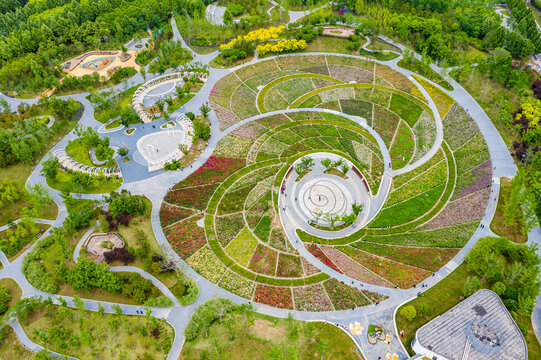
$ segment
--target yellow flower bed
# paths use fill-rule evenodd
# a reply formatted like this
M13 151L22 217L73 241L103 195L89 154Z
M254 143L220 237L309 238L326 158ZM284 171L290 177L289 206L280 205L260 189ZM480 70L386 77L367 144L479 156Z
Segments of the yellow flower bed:
M260 41L258 42L265 41L271 39L277 39L286 27L282 24L281 26L275 27L263 28L252 31L243 36L239 36L236 38L231 40L229 43L220 45L220 50L228 49L234 46L238 42L243 40L248 41Z

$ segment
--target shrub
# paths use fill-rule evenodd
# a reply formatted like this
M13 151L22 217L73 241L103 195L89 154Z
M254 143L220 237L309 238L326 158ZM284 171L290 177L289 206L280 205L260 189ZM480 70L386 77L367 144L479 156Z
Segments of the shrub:
M400 310L400 315L404 317L409 321L413 321L417 315L417 313L416 308L411 305L407 305L409 306L406 306Z
M495 293L499 295L500 297L503 296L506 290L506 286L504 283L500 282L496 282L493 286L492 289Z
M8 309L8 303L11 299L11 296L9 292L9 288L6 286L0 286L0 314L1 314L5 313Z
M124 156L128 155L129 151L129 148L125 147L120 147L118 150L118 154L123 157Z
M464 296L468 297L475 293L475 292L481 288L481 282L479 278L475 276L473 277L468 277L464 285L464 286L463 290Z
M151 298L145 301L144 305L146 306L153 307L171 307L174 305L172 300L164 296L159 296L161 297Z
M423 314L426 315L427 315L429 311L429 308L428 304L424 302L420 302L417 306L417 308L418 312Z

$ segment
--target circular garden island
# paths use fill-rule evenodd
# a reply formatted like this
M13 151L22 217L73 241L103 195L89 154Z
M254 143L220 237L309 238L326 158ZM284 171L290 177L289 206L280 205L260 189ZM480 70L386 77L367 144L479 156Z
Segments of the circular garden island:
M344 56L291 55L273 58L241 68L218 81L211 92L210 104L220 120L221 138L213 154L201 168L173 187L164 199L160 214L163 231L175 251L195 270L209 280L236 295L271 306L304 311L325 311L342 310L385 300L390 292L384 288L408 288L421 282L450 261L472 236L485 212L490 192L492 169L488 148L476 124L454 100L441 90L419 77L408 77L386 66L356 57ZM339 208L340 220L334 223L309 218L332 200ZM336 273L369 284L372 291L362 290L335 279ZM340 165L329 171L321 161L328 157L334 162L341 158L350 169L340 177ZM342 215L353 214L352 203L362 207L352 222L343 221ZM295 166L311 157L313 164L308 172ZM296 246L304 246L312 255L309 260L297 253ZM311 196L313 186L328 199ZM354 178L356 185L345 185Z

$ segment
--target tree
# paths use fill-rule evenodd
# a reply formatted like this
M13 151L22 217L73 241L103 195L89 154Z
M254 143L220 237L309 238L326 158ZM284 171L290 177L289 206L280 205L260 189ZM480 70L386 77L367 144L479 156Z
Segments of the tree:
M233 21L233 17L229 9L226 9L223 16L223 20L225 24L230 25Z
M362 212L364 205L362 204L357 204L356 201L352 203L352 212L357 216Z
M417 314L417 312L414 306L410 305L403 307L400 311L400 315L404 317L409 321L411 322L412 321L416 318Z
M112 304L112 309L113 309L116 315L122 315L123 313L122 309L118 304L114 304L113 306Z
M468 277L465 283L464 282L463 292L464 296L468 297L472 295L481 288L482 284L479 278L475 276L471 277L472 276Z
M0 97L0 108L2 108L4 112L5 111L10 109L10 106L8 102L4 98Z
M342 221L348 226L354 223L357 217L357 215L353 213L348 214L344 213L341 218L341 222Z
M55 179L58 173L58 172L60 165L60 161L55 157L51 157L47 160L42 162L42 166L43 166L42 170L40 172L41 175L46 177L48 179Z
M8 304L11 299L11 294L10 296L9 288L6 286L0 286L0 314L1 314L5 313L8 309Z
M199 109L202 115L206 118L208 118L208 114L210 113L211 109L207 104L203 103L200 107Z
M75 295L74 295L73 299L73 303L76 309L83 311L85 310L85 306L84 301L79 298L79 296Z
M344 176L345 175L346 175L350 168L349 167L346 163L342 164L341 169L341 170Z
M146 71L144 67L142 67L140 71L141 75L142 76L144 81L146 81Z
M501 297L505 292L506 291L506 287L504 283L500 282L495 282L492 288L493 291Z
M332 160L328 158L324 158L326 159L321 160L321 164L328 170L332 167Z
M139 115L133 106L126 106L122 111L120 116L121 124L126 127L130 125L130 124L134 124L140 121Z
M127 155L128 155L129 151L129 148L125 147L120 147L118 150L118 154L123 157Z
M326 213L325 216L325 221L327 221L330 227L333 229L336 223L336 222L340 220L340 216L338 214L334 213Z

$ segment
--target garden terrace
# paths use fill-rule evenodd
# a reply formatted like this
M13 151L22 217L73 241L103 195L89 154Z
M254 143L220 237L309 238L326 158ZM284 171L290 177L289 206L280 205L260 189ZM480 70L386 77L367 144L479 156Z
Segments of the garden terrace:
M381 179L383 166L380 152L372 135L358 125L340 116L333 116L328 119L318 113L300 112L284 115L264 117L237 128L221 140L216 150L220 157L212 156L200 169L176 185L166 196L162 205L161 217L165 235L177 253L193 268L208 279L236 295L273 306L314 311L327 310L341 310L348 306L361 306L386 298L382 295L361 291L342 284L338 285L326 275L309 266L292 247L281 226L277 213L275 188L281 183L286 171L296 159L305 154L325 151L345 157L369 174L375 192ZM313 293L321 298L321 305L308 306L305 297ZM203 217L203 209L205 228L201 229L197 224Z

